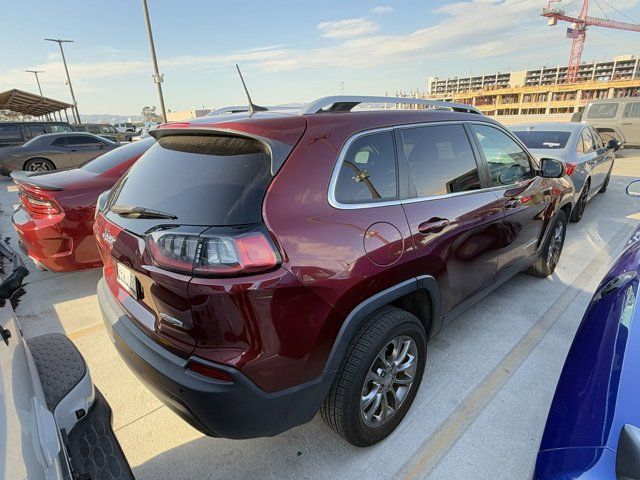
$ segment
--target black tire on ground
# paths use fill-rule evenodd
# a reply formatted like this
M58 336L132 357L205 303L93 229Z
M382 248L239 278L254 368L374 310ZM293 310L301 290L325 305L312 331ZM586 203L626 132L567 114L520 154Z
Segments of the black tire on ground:
M49 160L42 158L34 158L27 161L24 166L24 171L49 171L56 170L55 164Z
M603 183L601 188L599 191L599 193L605 193L607 189L610 180L611 172L612 171L610 171L605 179L604 183Z
M543 247L535 261L525 272L531 275L538 277L547 277L551 275L555 269L561 255L566 234L567 218L564 211L560 211L557 215L554 223L551 229Z
M580 221L584 213L586 206L590 188L590 180L588 179L585 183L583 190L575 206L571 212L570 219L571 222L576 223Z
M366 323L356 334L349 346L333 384L321 409L321 415L326 424L340 436L355 446L366 447L381 441L391 433L403 419L414 399L421 382L426 362L426 334L423 324L413 315L397 307L386 306L372 314ZM386 419L382 412L390 412L389 407L393 411ZM365 392L371 400L366 407ZM412 365L411 375L407 373L408 364ZM393 373L386 371L384 365L389 365ZM401 351L405 352L405 357L393 353ZM372 427L377 421L381 424ZM399 408L393 409L392 404ZM397 357L397 363L392 362Z

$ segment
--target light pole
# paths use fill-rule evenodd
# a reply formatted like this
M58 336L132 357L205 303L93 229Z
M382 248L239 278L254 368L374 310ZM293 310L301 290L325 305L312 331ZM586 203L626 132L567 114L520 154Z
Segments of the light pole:
M164 76L159 73L153 37L147 4L147 0L142 0L142 4L144 12L149 43L150 45L151 54L154 71L153 78L157 86L160 105L163 120L166 124L167 119L164 101L161 83L164 81Z
M72 86L72 85L62 45L62 43L73 43L73 40L53 39L48 38L44 40L58 43L63 61L64 66L69 87L74 107L72 111L77 123L80 124L81 122L76 100Z
M44 71L30 70L25 70L25 72L29 73L33 73L35 76L40 95L44 99L38 75L40 73L44 73ZM49 114L46 114L47 119L51 120L50 119Z
M44 73L44 71L30 70L25 70L25 72L29 73L33 73L35 76L37 84L41 97L43 97L43 94L39 80L38 74L40 73Z

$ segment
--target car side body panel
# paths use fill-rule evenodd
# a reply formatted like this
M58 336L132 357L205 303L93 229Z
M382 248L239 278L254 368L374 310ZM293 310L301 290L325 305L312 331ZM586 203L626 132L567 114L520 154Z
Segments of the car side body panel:
M536 479L543 480L561 478L614 478L615 455L621 430L625 424L640 426L640 415L637 407L640 388L640 328L640 310L637 305L640 265L640 244L638 240L640 229L637 229L630 244L600 284L582 320L566 359L551 406L536 465ZM599 476L604 466L609 470L607 476Z

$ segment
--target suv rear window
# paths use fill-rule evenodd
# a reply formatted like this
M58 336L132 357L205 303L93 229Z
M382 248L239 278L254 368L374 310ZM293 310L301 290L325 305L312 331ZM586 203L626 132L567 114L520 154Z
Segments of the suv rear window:
M618 108L618 103L600 103L598 104L592 104L588 110L587 118L594 118L598 119L609 118L615 118L617 114Z
M257 140L227 136L211 136L174 135L161 138L136 163L124 178L112 203L116 204L148 208L170 213L178 217L176 222L185 225L201 225L222 226L258 223L262 220L262 202L268 186L272 179L269 149Z

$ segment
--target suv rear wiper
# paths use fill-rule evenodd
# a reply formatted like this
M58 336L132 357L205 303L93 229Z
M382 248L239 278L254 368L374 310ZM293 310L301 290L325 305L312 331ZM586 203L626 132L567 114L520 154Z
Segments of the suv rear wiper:
M110 210L119 215L124 217L146 219L169 219L176 220L178 217L172 214L143 207L123 205L113 205Z

